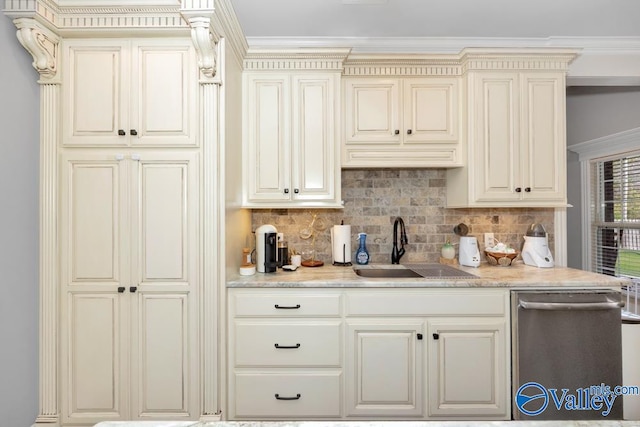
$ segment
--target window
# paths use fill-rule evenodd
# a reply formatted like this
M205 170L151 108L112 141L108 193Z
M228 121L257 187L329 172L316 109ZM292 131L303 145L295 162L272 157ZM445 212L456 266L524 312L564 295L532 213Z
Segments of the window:
M592 242L592 269L597 272L610 275L630 277L640 279L640 153L614 158L592 160L592 190L592 220L591 224Z
M592 190L591 237L592 246L591 261L592 270L604 274L632 278L634 284L626 289L628 310L638 314L638 294L640 287L640 152L604 159L596 159L591 162L591 186Z

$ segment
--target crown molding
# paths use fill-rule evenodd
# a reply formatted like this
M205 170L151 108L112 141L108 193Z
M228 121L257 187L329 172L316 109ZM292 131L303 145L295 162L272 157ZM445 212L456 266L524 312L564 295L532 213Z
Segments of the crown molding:
M628 130L568 146L567 149L579 155L579 161L588 161L597 158L606 157L627 152L638 151L640 144L640 127Z
M554 36L544 38L470 37L246 37L250 48L281 48L350 47L354 53L457 53L466 48L476 47L481 48L541 48L556 47L627 52L628 51L640 51L640 37L560 37Z
M347 48L308 48L306 49L249 49L244 60L244 70L258 70L262 71L271 70L326 70L342 71L345 61L351 50Z

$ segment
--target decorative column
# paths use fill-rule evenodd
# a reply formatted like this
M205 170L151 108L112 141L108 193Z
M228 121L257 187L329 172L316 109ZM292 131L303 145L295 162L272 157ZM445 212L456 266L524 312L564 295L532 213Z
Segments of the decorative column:
M58 359L58 279L57 256L57 201L58 197L57 178L57 151L60 117L60 80L57 71L57 63L59 59L59 37L32 18L18 18L13 21L18 30L17 37L21 44L33 57L33 66L40 75L40 161L39 256L39 385L39 413L34 425L51 426L59 425L60 412L58 405Z
M220 250L220 242L224 240L222 232L224 219L220 207L224 205L220 189L223 157L220 146L220 87L222 83L218 70L219 49L224 45L211 27L214 16L214 0L183 0L181 13L190 25L192 38L197 54L200 73L200 127L199 132L202 157L202 226L203 250L201 254L202 266L202 276L200 292L201 325L201 421L218 421L222 418L220 395L220 388L222 383L221 354L221 314L219 310L220 287L224 285L224 258Z

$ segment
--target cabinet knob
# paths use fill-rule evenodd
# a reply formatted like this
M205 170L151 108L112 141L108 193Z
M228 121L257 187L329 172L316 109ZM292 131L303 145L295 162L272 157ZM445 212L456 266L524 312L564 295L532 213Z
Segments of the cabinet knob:
M123 129L119 129L118 131L118 135L121 136L125 136L126 134L126 133Z
M123 286L117 288L118 293L124 293L125 289L125 287Z
M136 136L138 135L137 130L133 129L131 129L130 132L131 135Z
M410 129L408 129L407 132L408 135L411 135L412 134L412 130Z
M288 194L289 193L289 189L287 188L284 189L284 194Z
M437 333L433 333L433 338L434 340L438 340L439 338L439 334Z
M137 287L133 286L132 285L129 289L131 293L135 293L137 291Z
M423 338L423 334L419 333L417 335L417 340L422 340Z
M521 189L522 188L519 187L515 188L515 192L518 193L522 192L521 191Z
M399 135L400 132L397 128L394 132L395 135Z
M526 187L525 190L525 192L529 193L530 191L531 193L531 188L530 187Z
M294 189L294 193L297 194L299 193L299 189L295 188L297 189Z

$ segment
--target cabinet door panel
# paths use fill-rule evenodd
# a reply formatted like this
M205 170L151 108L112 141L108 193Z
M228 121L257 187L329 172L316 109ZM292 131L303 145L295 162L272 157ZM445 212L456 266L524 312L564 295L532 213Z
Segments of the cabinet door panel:
M188 284L193 278L192 264L197 253L197 175L197 164L195 154L183 154L175 155L159 153L144 153L136 168L136 189L133 193L134 199L132 203L138 215L134 228L139 244L132 249L139 263L137 283L141 285L156 283Z
M125 145L127 141L118 135L118 130L128 128L128 105L125 103L129 79L123 70L128 64L125 47L116 43L107 44L95 42L84 42L77 45L69 45L65 50L64 58L67 68L64 74L63 90L65 102L63 102L63 135L64 144Z
M156 46L147 44L133 47L134 57L132 62L134 65L132 87L132 104L134 113L131 122L131 128L137 130L138 136L133 136L132 144L182 145L195 144L195 111L192 106L195 101L194 83L196 79L191 49L188 45L180 46Z
M422 341L418 341L417 334L423 332L423 323L420 319L413 322L405 320L398 322L390 320L383 322L349 322L347 326L347 355L346 370L347 414L366 416L419 416L423 415L422 392L423 378Z
M249 201L272 200L290 200L290 194L284 190L293 191L290 187L290 157L289 104L288 100L290 87L288 76L276 76L262 77L248 75L246 79L247 97L247 121L248 145L249 167L247 171L249 191L248 195Z
M457 142L458 136L458 83L456 79L405 79L404 84L404 139L406 143L443 142ZM408 130L412 131L408 134Z
M123 380L126 384L127 367L125 353L127 336L121 326L121 313L127 307L121 307L122 295L114 293L109 294L99 293L72 292L68 294L63 304L66 308L67 318L63 335L63 392L66 397L66 405L63 409L64 420L75 422L83 422L91 424L101 420L113 420L126 419L128 408L125 402L126 395L123 391Z
M121 196L126 185L127 176L125 163L116 159L115 155L79 153L64 156L61 165L61 259L65 260L62 270L62 283L69 285L83 285L96 284L111 285L112 292L121 281L121 266L123 227L127 220Z
M476 114L480 115L476 119L477 126L475 130L476 140L475 147L479 152L477 158L481 163L476 165L477 193L476 201L495 201L519 199L519 195L514 189L520 185L519 178L519 163L520 155L518 141L519 133L518 124L518 84L517 75L513 74L480 76L476 80L476 102L483 105L476 108Z
M563 116L565 117L563 75L555 74L548 76L529 75L525 74L522 78L523 90L523 114L525 118L523 126L523 148L526 154L523 158L523 187L529 187L531 191L523 193L523 198L531 200L550 200L557 199L562 200L565 193L566 177L561 173L566 169L565 144L565 133Z
M345 115L346 143L366 142L367 143L378 142L386 144L399 144L401 140L401 135L394 133L397 129L400 133L399 104L399 81L394 79L390 80L350 79L345 81Z
M294 193L293 198L298 200L311 199L315 200L324 199L333 200L334 196L336 170L335 145L336 136L335 132L336 120L334 104L334 80L332 76L310 77L294 76L293 81L293 135L292 154L293 162L292 167L296 174L293 180Z
M497 416L506 418L508 415L507 394L507 357L506 328L504 320L464 319L457 322L450 320L437 320L429 321L429 416Z
M134 418L147 419L151 417L171 419L195 416L191 402L198 398L193 393L194 387L192 375L196 365L191 365L190 360L194 356L190 343L197 334L189 330L191 311L188 294L173 294L147 293L143 291L137 295L137 309L134 318L138 320L134 342L138 344L132 349L133 361L133 372L137 372L132 391Z

